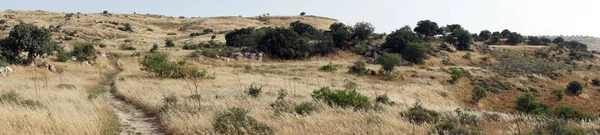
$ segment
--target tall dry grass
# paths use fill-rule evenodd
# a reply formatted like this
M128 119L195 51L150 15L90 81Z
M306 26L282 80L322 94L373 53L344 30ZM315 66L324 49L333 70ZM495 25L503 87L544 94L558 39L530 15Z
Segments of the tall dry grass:
M202 80L197 93L202 97L199 101L189 96L196 94L195 89L190 90L186 81L178 79L164 79L153 77L148 73L141 71L136 59L125 59L119 64L125 69L117 78L116 85L120 94L130 101L144 107L147 111L159 114L160 118L168 133L181 134L214 134L213 125L216 115L232 107L240 107L250 109L250 115L272 127L277 134L388 134L407 133L426 134L430 129L432 125L419 125L415 127L404 118L400 116L400 112L406 111L409 106L418 101L425 103L425 107L439 111L451 111L461 106L449 97L441 97L440 92L446 91L446 87L438 82L424 79L417 79L406 82L387 82L373 77L360 77L346 73L347 67L354 61L344 60L332 61L336 64L342 65L338 71L333 73L319 72L317 68L330 62L325 60L286 62L252 63L245 62L235 63L215 62L197 63L197 66L207 69L209 73L215 75L216 80ZM318 103L321 109L318 113L307 116L301 116L293 114L276 115L269 105L277 99L277 91L281 89L287 89L289 94L288 99L296 103L313 101L310 95L312 91L324 86L341 89L348 80L356 82L359 86L357 90L373 100L378 95L386 93L394 101L400 104L396 106L385 106L384 111L364 112L356 112L351 109L334 108ZM181 108L164 111L160 111L163 104L162 98L172 95L178 96ZM251 84L263 86L263 94L257 98L250 97L245 92ZM368 66L372 69L379 69L379 66ZM415 70L411 68L402 68L398 70ZM418 70L422 72L428 71Z
M65 66L69 69L62 74L62 84L59 84L60 80L59 74L50 72L42 68L14 66L16 72L6 77L0 77L0 93L6 93L10 91L14 91L19 94L22 98L40 102L41 106L33 108L6 102L0 103L0 134L12 135L19 134L111 134L116 130L114 121L116 117L112 113L106 100L100 96L94 99L88 99L89 94L88 90L96 86L103 78L101 73L105 70L101 66L97 67L86 66L75 63L58 64L59 67ZM118 129L118 118L115 125ZM66 85L74 86L74 88L70 88ZM59 85L66 86L61 88ZM46 85L46 76L48 81Z

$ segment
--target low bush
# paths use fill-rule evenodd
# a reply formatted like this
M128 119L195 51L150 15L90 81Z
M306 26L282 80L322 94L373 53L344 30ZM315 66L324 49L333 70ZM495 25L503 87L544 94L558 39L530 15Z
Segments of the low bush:
M25 107L29 107L35 109L35 108L44 107L42 103L38 101L36 101L29 99L25 99L19 95L19 94L14 91L9 91L9 92L1 94L0 97L0 103L7 104L13 104Z
M228 112L218 115L215 122L213 126L216 131L221 134L239 134L237 135L246 134L258 134L269 135L274 134L273 130L267 125L263 123L258 121L254 118L248 115L248 110L240 108L230 108Z
M339 66L332 63L330 63L326 65L319 68L320 71L328 72L332 72L337 71L337 67Z
M600 86L600 79L599 78L595 78L593 79L592 80L592 84L595 86Z
M55 61L62 62L66 62L71 59L72 55L72 53L64 50L65 49L60 49L57 54L57 56L56 54L57 60ZM2 66L0 63L0 67Z
M366 63L362 61L356 61L353 65L349 67L349 71L347 72L352 73L353 73L361 75L364 75L368 73L369 71L370 70L366 68Z
M400 76L398 72L387 71L383 70L379 70L379 75L383 80L388 81L394 81L400 78L401 79L403 78L398 76Z
M438 112L424 108L421 103L415 103L409 110L405 117L407 117L411 123L421 124L426 123L436 123L439 119L440 115Z
M273 110L276 116L277 115L281 115L283 113L294 113L296 108L295 109L295 104L293 102L282 100L278 100L270 104L270 105Z
M381 65L381 68L385 71L393 71L395 66L399 66L402 61L402 60L398 55L385 53L381 56L377 58L377 63Z
M524 94L517 97L516 106L516 110L527 114L542 115L549 115L550 113L548 105L544 104L545 103L537 102L535 98L535 97L530 94Z
M568 106L558 106L554 108L553 113L554 116L561 119L572 120L586 120L593 119L593 117L591 115L587 114L584 113L579 110L573 108Z
M457 68L453 67L454 68L449 68L449 73L451 74L452 82L454 83L458 82L458 80L465 76L467 74L465 70L461 68Z
M71 53L74 56L78 59L76 60L83 61L94 60L97 58L96 53L96 51L94 47L91 43L87 43L79 42L80 43L76 43Z
M248 96L249 95L255 98L259 96L261 94L262 90L262 86L260 87L252 85L248 88L247 94L248 92Z
M193 67L185 67L174 62L170 62L167 53L155 53L144 57L142 61L140 62L142 66L141 70L149 72L159 77L167 78L171 78L202 79L213 79L213 77L209 76L205 70L198 69Z
M119 49L122 50L135 50L138 49L134 47L130 44L122 44Z
M487 97L486 90L485 91L482 87L476 86L475 86L473 90L472 101L476 103L477 103L482 99Z
M583 84L577 81L573 81L571 82L566 86L568 91L573 94L576 95L582 94L581 93L582 91L584 86L583 85Z
M564 96L564 91L559 89L554 89L556 90L553 90L551 94L557 97L558 100L561 100Z
M169 39L165 40L165 47L175 47L175 44L172 39Z
M178 35L175 33L167 33L167 35Z
M378 103L389 105L393 105L396 103L392 101L391 102L387 94L382 94L384 95L378 95L375 100L377 104Z
M317 107L314 103L310 102L305 102L295 106L295 109L294 109L297 114L302 115L308 115L316 111L317 111L318 108Z
M371 104L368 98L368 97L365 96L359 93L354 90L350 91L338 90L332 90L327 87L326 87L321 88L321 89L313 91L312 95L311 95L314 99L323 101L330 106L338 106L344 108L348 108L352 107L358 110L361 109L369 109L371 108Z
M530 133L530 134L535 135L551 135L549 134L558 135L582 135L586 134L586 130L580 127L574 126L569 125L567 121L563 120L550 120L552 121L542 123L536 126L535 127Z
M152 48L148 51L151 53L155 53L158 49L158 44L154 43L156 44L153 44Z

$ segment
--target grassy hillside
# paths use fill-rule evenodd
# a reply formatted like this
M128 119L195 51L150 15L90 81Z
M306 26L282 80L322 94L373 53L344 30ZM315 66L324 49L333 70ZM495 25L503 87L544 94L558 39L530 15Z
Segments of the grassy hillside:
M224 35L233 29L248 27L287 27L291 22L300 21L311 25L318 29L326 29L337 20L322 17L308 16L226 17L183 18L136 14L72 14L37 11L1 11L0 15L8 15L4 25L9 27L0 32L2 37L7 36L12 26L21 21L43 27L53 26L53 40L62 41L61 45L69 49L77 42L91 42L99 54L95 64L85 64L79 61L53 62L55 56L39 58L36 62L68 68L64 73L47 71L45 66L12 65L18 71L7 76L0 76L0 94L14 90L25 99L39 101L42 107L29 107L0 98L0 110L7 117L0 117L0 126L3 132L10 134L24 133L37 134L112 134L120 131L108 104L109 100L97 89L97 85L112 85L110 92L119 99L142 109L149 115L157 117L161 132L168 134L240 134L245 133L306 134L475 134L479 132L492 135L519 134L550 131L560 133L582 134L586 132L592 134L598 131L600 100L600 72L599 55L582 50L572 50L554 45L542 46L486 45L482 42L474 42L467 44L471 49L457 51L441 37L428 37L423 43L414 46L426 48L424 62L417 64L403 63L386 73L379 64L372 63L375 59L365 56L369 48L380 48L385 39L375 38L348 44L353 46L334 53L297 60L279 60L274 58L234 60L215 58L196 53L200 51L220 51L229 49L240 52L242 48L226 47L203 48L196 50L184 50L182 45L203 42L225 42ZM178 71L185 72L189 69L201 69L207 72L185 74L179 78L162 77L157 73L151 73L141 64L145 57L154 54L148 51L154 43L159 45L157 52L169 54L166 62L158 67L174 67ZM582 83L579 93L568 92L567 85L574 80ZM517 103L522 95L531 95L525 106L529 110L518 109ZM364 61L365 74L348 73L358 67L357 61ZM165 47L165 39L175 40L175 47ZM213 31L193 38L191 33L202 33L209 28ZM487 95L476 101L472 98L482 92ZM245 128L233 128L219 125L239 126ZM242 108L248 110L247 114L243 111L231 108ZM188 77L202 76L206 78L201 79ZM122 49L124 45L135 49ZM335 90L328 93L325 87ZM410 30L406 34L415 34ZM564 109L565 105L573 109ZM69 88L59 86L75 86Z
M28 23L32 23L40 27L61 26L61 31L57 31L53 33L54 40L60 37L71 37L75 40L65 40L63 45L68 46L73 43L79 41L88 41L109 46L106 50L117 50L119 45L127 43L132 45L140 50L149 50L153 43L164 45L164 39L174 39L176 43L180 45L185 42L198 42L210 40L211 35L216 35L216 40L225 43L224 34L234 29L250 27L289 27L290 22L299 21L310 24L319 29L328 29L331 24L339 21L324 17L310 16L273 16L251 17L217 17L185 18L171 17L159 15L135 14L120 14L104 15L100 13L94 14L79 14L75 13L70 17L66 17L67 13L61 13L41 11L23 11L8 10L0 12L0 15L4 15L12 16L12 18L3 18L7 21L5 30L0 32L1 37L7 36L12 26L22 21ZM198 37L189 37L191 33L203 32L206 28L215 31ZM119 30L120 27L124 27L128 23L132 26L132 31L130 32ZM72 31L76 32L75 36L68 34Z

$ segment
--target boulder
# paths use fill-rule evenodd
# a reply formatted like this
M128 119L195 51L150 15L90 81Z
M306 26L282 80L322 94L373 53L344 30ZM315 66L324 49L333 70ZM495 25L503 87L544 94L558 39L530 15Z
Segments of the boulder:
M450 63L450 58L446 53L442 52L442 64L447 65L451 64Z
M365 57L369 57L373 56L373 52L371 51L367 51L364 55Z
M447 50L449 52L455 52L458 50L452 45L447 45L446 51Z

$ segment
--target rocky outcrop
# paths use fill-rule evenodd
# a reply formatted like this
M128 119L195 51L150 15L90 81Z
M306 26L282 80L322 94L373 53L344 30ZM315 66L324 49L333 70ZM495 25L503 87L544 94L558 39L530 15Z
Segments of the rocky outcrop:
M9 74L10 73L14 72L14 71L10 66L6 66L4 67L0 67L0 76L5 76Z

